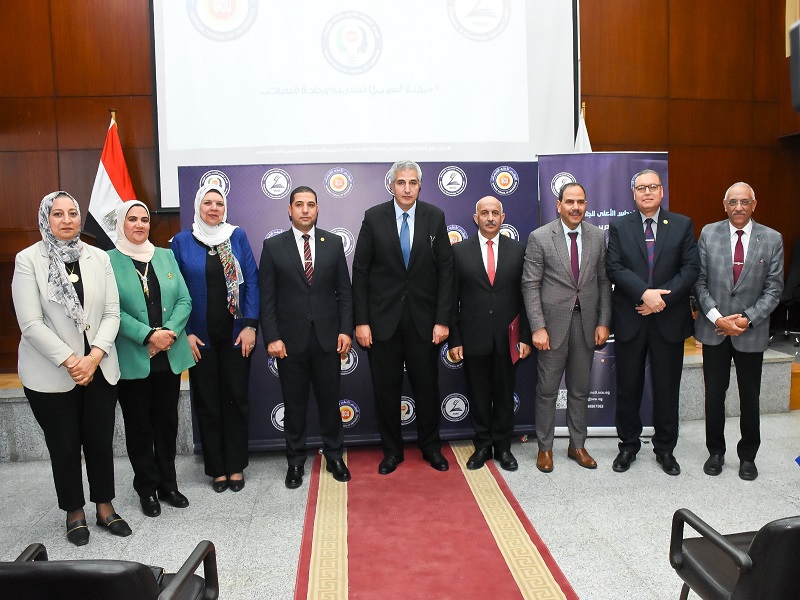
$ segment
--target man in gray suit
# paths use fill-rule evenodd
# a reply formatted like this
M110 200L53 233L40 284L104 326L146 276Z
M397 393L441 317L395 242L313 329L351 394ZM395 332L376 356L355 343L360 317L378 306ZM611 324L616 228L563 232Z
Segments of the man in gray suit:
M586 209L586 195L583 186L577 183L568 183L560 189L557 205L559 218L531 233L528 241L522 280L523 295L532 334L533 345L538 349L538 382L535 409L535 423L539 449L536 467L545 474L553 470L552 453L556 400L562 375L566 372L567 390L567 422L570 438L567 456L585 468L594 469L598 465L584 448L586 436L586 413L594 348L608 340L611 315L611 289L605 267L606 246L604 231L583 221Z
M706 443L710 455L704 466L704 473L714 476L721 474L726 448L724 433L726 392L729 386L731 358L735 364L740 400L740 421L741 439L736 450L740 460L739 476L744 480L754 480L758 475L754 459L760 444L759 403L763 355L769 340L769 317L778 304L783 288L783 243L780 233L751 220L757 203L753 189L746 183L740 182L730 186L722 202L729 219L707 225L703 228L698 244L701 263L700 275L695 287L695 294L700 306L700 312L695 323L695 338L703 344L703 367L705 387Z

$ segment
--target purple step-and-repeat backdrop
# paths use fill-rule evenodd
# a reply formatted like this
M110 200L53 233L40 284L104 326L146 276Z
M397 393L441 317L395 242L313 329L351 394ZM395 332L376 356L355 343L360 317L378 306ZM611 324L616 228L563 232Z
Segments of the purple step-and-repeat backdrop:
M634 208L629 182L632 174L643 168L653 168L661 173L667 190L666 153L599 153L587 154L540 156L538 163L421 163L423 174L420 198L444 210L452 244L476 234L477 228L472 217L477 199L490 194L502 200L506 216L503 233L524 242L532 230L556 217L556 198L551 191L571 178L585 184L589 206L587 221L602 227L615 215ZM191 228L195 192L201 184L213 179L228 189L228 221L245 229L258 262L263 240L291 227L287 212L289 191L299 185L308 185L317 192L319 203L319 226L342 236L349 267L365 209L391 199L386 180L389 165L381 163L270 165L184 167L178 168L182 228ZM283 404L275 360L268 356L259 333L257 350L253 355L250 385L250 450L283 449ZM354 342L354 348L343 362L340 407L345 428L345 440L347 444L379 443L367 354ZM469 420L470 400L461 364L451 360L446 343L441 346L439 367L443 439L470 438L474 433ZM613 342L595 352L588 424L598 433L608 433L607 428L613 428L615 399ZM533 407L536 385L536 354L518 364L515 400L515 433L533 433ZM404 436L409 442L416 439L414 396L406 380L398 416L404 424ZM314 401L309 401L309 446L320 445ZM565 410L559 410L557 425L565 425ZM644 423L650 424L649 408L643 407ZM200 439L195 431L196 447Z

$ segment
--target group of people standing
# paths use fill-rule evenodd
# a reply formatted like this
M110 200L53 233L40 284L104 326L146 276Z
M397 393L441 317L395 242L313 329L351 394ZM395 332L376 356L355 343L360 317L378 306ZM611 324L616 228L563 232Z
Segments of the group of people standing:
M314 388L327 471L340 483L352 479L343 457L343 430L339 406L340 358L349 352L353 337L368 353L383 455L377 472L388 476L405 460L399 412L404 371L415 396L417 437L423 458L437 471L449 470L439 434L438 346L448 338L453 358L464 361L476 438L467 469L479 469L493 457L504 470L519 468L511 449L515 363L538 349L538 378L535 411L539 471L552 472L555 403L562 374L567 384L568 457L587 469L598 466L585 448L587 403L594 349L615 333L619 451L612 468L627 471L640 449L640 409L647 356L653 385L654 452L665 473L677 475L678 404L684 340L694 333L703 344L709 476L719 474L725 461L724 404L732 358L736 366L742 406L742 438L738 448L741 478L755 479L761 361L768 339L769 317L782 292L783 250L780 234L751 220L756 204L754 190L742 182L731 186L722 202L729 219L705 227L696 245L691 219L662 209L663 189L658 173L646 169L633 178L632 191L637 210L610 223L608 247L602 230L585 222L586 190L578 182L564 185L557 199L558 219L530 233L527 245L500 234L504 212L500 200L487 195L476 202L477 235L451 247L442 210L419 199L423 172L414 161L397 161L388 172L393 199L366 210L356 246L351 285L341 237L316 227L319 207L315 190L301 185L289 195L290 229L264 241L258 268L244 230L228 223L226 191L212 184L197 190L193 227L174 236L168 251L149 242L150 214L143 202L128 201L117 211L117 248L106 253L79 241L81 218L77 201L64 191L47 195L38 209L42 240L17 255L12 289L20 329L19 376L50 453L59 508L66 511L67 538L78 546L88 542L81 465L83 451L98 526L118 536L131 535L130 526L114 511L113 426L117 397L123 411L127 448L143 513L153 518L161 513L160 500L182 509L190 503L178 489L175 464L180 374L188 368L206 473L215 492L243 490L248 459L248 379L258 326L268 353L277 360L284 405L288 489L302 486L306 456L306 413L310 390ZM693 291L702 310L693 329L689 298Z

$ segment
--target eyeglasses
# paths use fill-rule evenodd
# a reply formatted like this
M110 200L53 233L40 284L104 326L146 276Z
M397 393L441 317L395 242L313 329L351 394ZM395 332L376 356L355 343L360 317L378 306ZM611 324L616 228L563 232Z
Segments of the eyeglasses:
M735 199L725 200L726 205L731 208L735 208L740 203L742 207L746 208L750 206L754 201L750 199L743 199L739 200Z
M639 193L643 193L647 190L652 192L656 192L663 185L652 183L654 184L636 186L632 189Z

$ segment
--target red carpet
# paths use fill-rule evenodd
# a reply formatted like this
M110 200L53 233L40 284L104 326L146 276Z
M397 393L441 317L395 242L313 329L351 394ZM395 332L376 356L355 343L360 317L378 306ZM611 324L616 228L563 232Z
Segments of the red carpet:
M465 472L463 466L472 449L471 443L460 442L442 449L452 468L444 473L431 469L415 447L407 447L404 461L391 476L379 476L376 468L383 454L379 448L358 448L348 451L347 460L354 479L345 486L334 481L326 472L320 480L320 457L314 462L295 596L296 600L308 598L329 598L361 600L388 599L455 599L578 598L491 462L486 469Z

